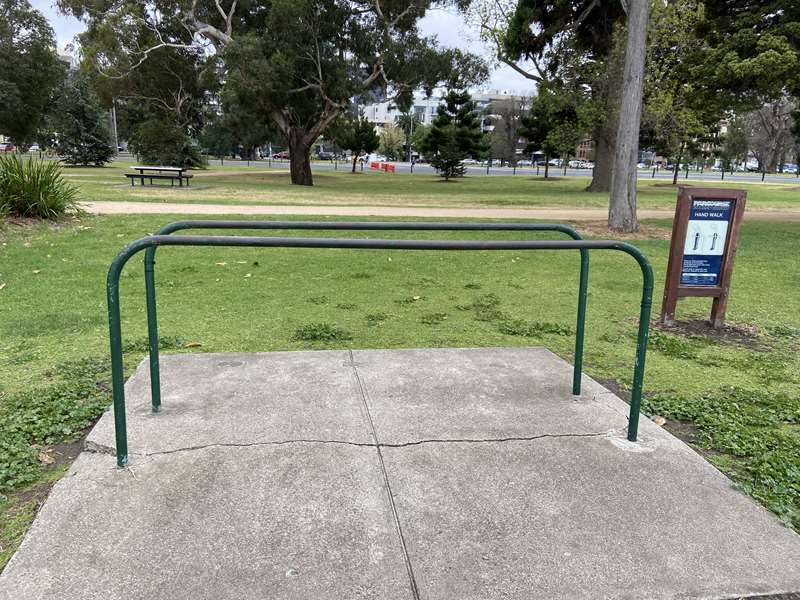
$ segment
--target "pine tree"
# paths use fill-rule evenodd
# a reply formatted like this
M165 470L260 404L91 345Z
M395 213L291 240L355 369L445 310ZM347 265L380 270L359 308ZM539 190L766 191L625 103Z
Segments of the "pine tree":
M106 114L92 89L86 76L81 74L74 74L66 81L58 102L59 108L54 123L58 137L56 149L68 164L77 165L91 165L100 166L110 161L114 153L110 140L109 130L106 121Z
M350 150L352 154L352 172L355 173L358 157L363 154L369 154L379 147L380 140L374 129L374 125L367 120L363 115L356 117L348 115L338 117L330 127L326 135L340 147L346 150Z
M463 160L469 157L479 158L486 152L488 144L481 130L479 116L468 92L451 90L445 95L443 104L438 105L437 114L421 146L422 152L429 157L431 164L445 180L463 176L465 172Z

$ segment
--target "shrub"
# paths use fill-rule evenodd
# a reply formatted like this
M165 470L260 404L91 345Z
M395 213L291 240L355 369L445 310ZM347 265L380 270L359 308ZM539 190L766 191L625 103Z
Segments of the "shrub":
M10 156L0 156L0 213L21 217L30 217L48 219L56 219L70 212L81 213L77 201L78 190L63 178L59 162L28 159L23 161L16 155Z
M328 323L312 323L304 325L297 329L293 337L294 341L320 341L324 342L343 341L347 341L352 339L352 334L345 330L337 327Z
M105 118L105 112L96 95L92 90L87 76L81 73L77 73L70 76L66 82L59 99L59 110L55 116L55 126L59 134L56 149L68 165L90 165L101 166L110 161L115 151L110 142L110 135Z
M111 396L108 386L98 384L108 380L110 366L108 362L92 358L85 358L58 365L48 376L52 383L7 396L0 405L0 502L4 494L22 485L33 482L38 478L42 465L38 458L40 448L49 445L74 440L101 415L105 407L110 404Z
M145 164L191 168L200 168L206 166L199 149L186 134L183 130L171 123L158 119L150 119L137 125L129 141L129 147L136 156L139 161Z
M545 334L564 336L568 336L572 334L572 330L567 326L555 323L527 321L520 319L513 319L499 323L499 332L507 335L529 337L538 337Z

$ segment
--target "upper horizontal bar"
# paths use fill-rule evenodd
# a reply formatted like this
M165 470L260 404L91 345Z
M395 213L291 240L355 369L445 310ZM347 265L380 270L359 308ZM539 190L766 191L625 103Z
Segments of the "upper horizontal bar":
M442 231L562 231L574 237L580 237L571 226L563 224L540 223L498 222L436 222L414 221L410 222L358 221L270 221L236 220L184 220L167 224L159 230L158 234L165 234L182 229L261 229L354 230L366 231L371 230L399 230Z
M527 241L523 240L495 241L469 240L402 240L380 239L323 238L230 236L188 236L154 235L138 239L121 250L120 254L131 254L149 246L219 246L264 247L327 248L349 248L439 250L472 250L581 249L617 249L635 255L641 254L637 248L625 242L613 240L545 240Z

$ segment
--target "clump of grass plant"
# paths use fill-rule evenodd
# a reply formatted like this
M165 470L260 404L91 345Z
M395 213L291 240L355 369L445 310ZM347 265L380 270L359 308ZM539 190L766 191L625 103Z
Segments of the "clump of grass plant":
M14 154L9 156L0 156L0 214L12 216L55 220L67 214L80 212L77 202L78 190L64 179L59 162L31 159L23 160Z

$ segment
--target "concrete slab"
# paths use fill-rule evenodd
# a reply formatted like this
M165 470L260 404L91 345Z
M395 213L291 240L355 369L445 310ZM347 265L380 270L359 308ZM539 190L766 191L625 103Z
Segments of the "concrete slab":
M800 590L800 538L743 495L733 490L729 480L706 462L667 445L650 452L624 452L600 436L553 438L514 442L430 444L382 450L411 563L423 598L440 600L527 599L616 599L729 598Z
M363 406L346 351L161 355L162 409L157 415L151 412L149 367L144 360L126 384L127 422L130 454L144 454L214 444L246 444L295 439L318 440L334 440L367 443L372 442L362 414ZM89 445L108 449L115 448L113 420L110 415L100 420L87 439Z
M572 396L572 366L547 350L540 348L493 348L489 349L424 349L352 351L359 375L368 395L369 408L380 442L388 444L401 444L419 440L440 439L500 439L546 435L601 433L627 426L627 406L618 402L611 404L606 401L609 391L590 378L584 376L581 396Z
M140 459L131 471L115 469L110 455L82 453L66 477L57 483L21 547L0 578L1 600L148 600L383 599L412 599L375 449L336 444L293 444L233 448L209 448Z
M586 380L582 397L570 395L571 366L542 349L466 349L164 356L164 413L151 415L145 363L127 384L132 469L114 469L112 414L104 415L90 436L91 445L54 489L20 549L0 577L0 600L48 600L149 598L233 600L263 598L461 600L589 598L684 599L719 598L800 591L800 537L732 486L731 482L684 444L643 417L641 443L630 445L623 438L628 405L595 382Z

